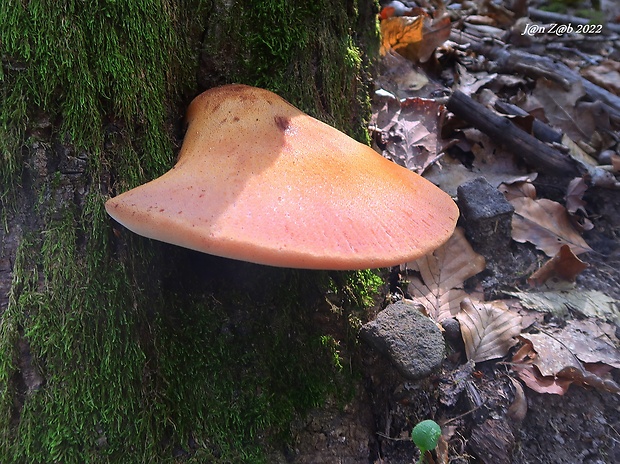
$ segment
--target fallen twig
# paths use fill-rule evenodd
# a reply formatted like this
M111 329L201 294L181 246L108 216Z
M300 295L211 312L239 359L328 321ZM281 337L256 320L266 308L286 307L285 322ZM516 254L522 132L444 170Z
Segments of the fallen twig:
M469 97L460 91L455 91L448 101L447 108L457 116L488 135L494 140L508 148L527 162L545 172L556 175L578 176L584 174L578 164L568 156L557 151L520 129L507 119L497 115Z

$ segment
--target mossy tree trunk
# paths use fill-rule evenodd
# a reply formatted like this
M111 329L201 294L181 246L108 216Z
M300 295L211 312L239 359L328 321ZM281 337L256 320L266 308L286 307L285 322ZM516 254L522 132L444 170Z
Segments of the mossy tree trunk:
M194 96L212 85L237 82L269 88L311 114L363 140L368 104L366 71L376 38L372 0L155 1L7 0L0 3L1 90L0 131L0 462L262 462L265 448L286 439L289 421L309 407L317 406L341 381L334 337L313 326L322 292L334 282L329 274L273 269L209 257L135 236L108 219L103 206L107 198L162 174L172 165L183 136L183 111ZM352 273L339 282L359 283L363 292L364 276Z

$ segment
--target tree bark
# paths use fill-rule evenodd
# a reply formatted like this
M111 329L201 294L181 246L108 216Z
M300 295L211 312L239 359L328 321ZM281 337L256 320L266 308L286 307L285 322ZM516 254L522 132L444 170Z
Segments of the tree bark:
M327 274L275 269L207 256L137 237L108 218L103 207L106 199L169 170L182 141L184 109L195 95L214 85L236 82L269 88L311 114L361 139L365 138L364 120L369 112L367 75L376 42L372 1L216 1L50 2L33 0L29 2L1 2L0 17L2 102L0 129L0 462L164 462L194 458L198 462L262 462L268 443L286 436L294 417L334 393L342 379L334 363L338 320L318 302L331 277ZM333 333L312 322L325 316Z

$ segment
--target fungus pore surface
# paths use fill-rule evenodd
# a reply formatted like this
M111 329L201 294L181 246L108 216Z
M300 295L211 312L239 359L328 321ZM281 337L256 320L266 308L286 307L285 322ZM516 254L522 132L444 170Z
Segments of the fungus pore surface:
M449 196L422 177L384 158L369 147L357 142L341 132L305 114L275 94L266 90L242 85L227 85L209 90L196 97L188 109L188 128L176 165L163 176L109 200L105 208L111 216L130 230L141 235L214 255L281 267L346 270L391 266L418 258L443 244L452 234L459 211Z

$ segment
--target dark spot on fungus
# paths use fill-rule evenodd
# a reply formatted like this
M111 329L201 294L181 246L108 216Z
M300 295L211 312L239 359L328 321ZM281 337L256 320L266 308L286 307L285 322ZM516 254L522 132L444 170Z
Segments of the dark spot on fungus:
M289 119L281 116L275 116L274 119L276 126L283 132L285 132L289 127L289 123L290 125Z

